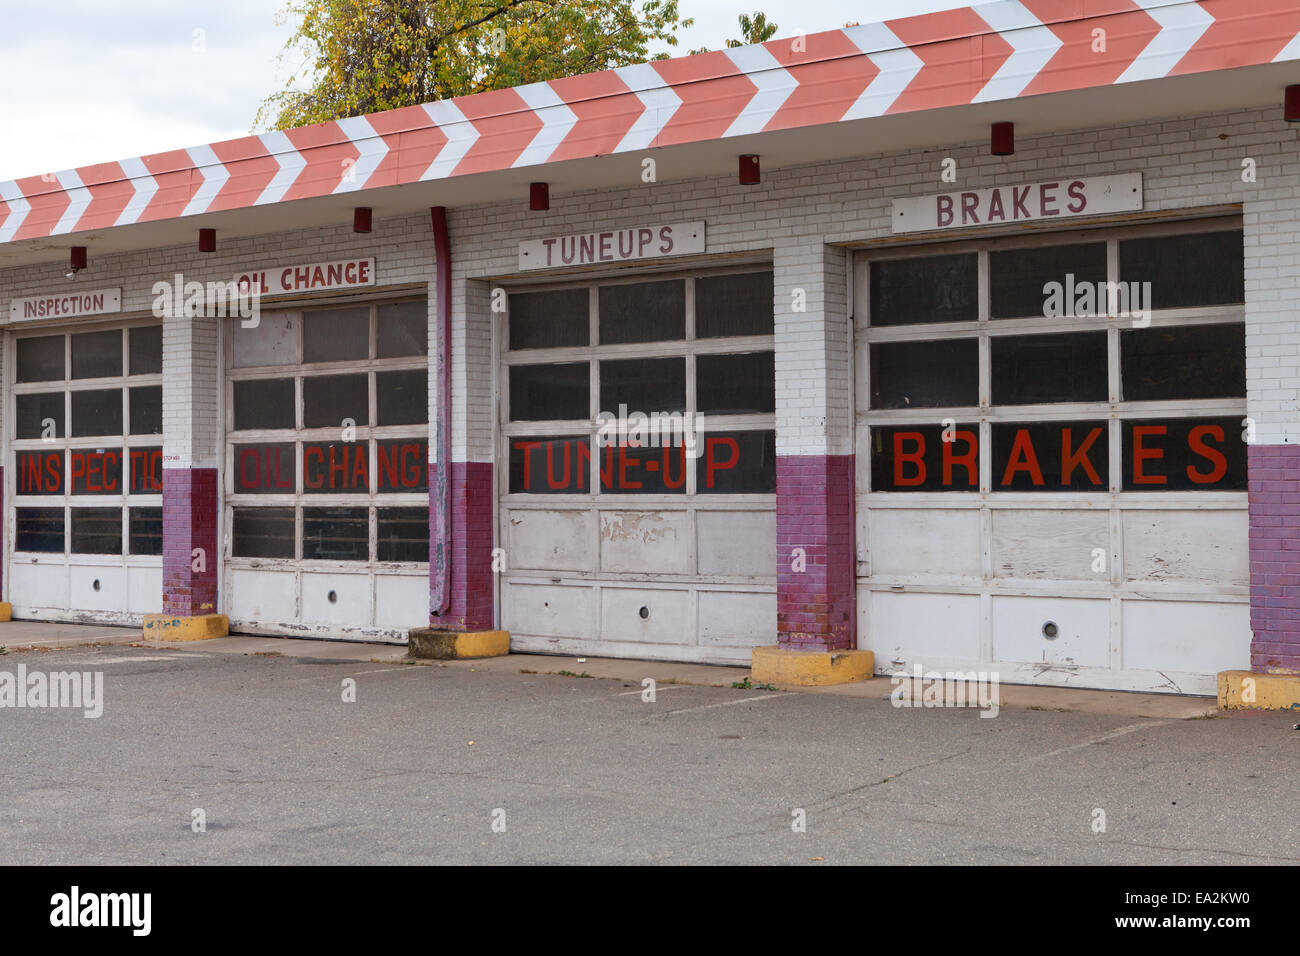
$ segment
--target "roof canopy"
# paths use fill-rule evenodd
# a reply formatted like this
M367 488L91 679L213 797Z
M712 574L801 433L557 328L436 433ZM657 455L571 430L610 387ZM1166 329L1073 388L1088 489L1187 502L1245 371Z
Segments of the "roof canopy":
M199 225L237 236L346 221L349 206L370 204L380 216L437 204L452 206L523 198L528 181L546 179L554 192L639 183L642 157L655 155L660 181L733 173L737 154L759 153L768 167L980 140L993 120L1013 120L1024 135L1278 102L1287 83L1300 81L1300 3L1295 0L1003 0L981 5L616 69L0 183L0 266L61 259L70 245L92 245L96 254L190 242Z

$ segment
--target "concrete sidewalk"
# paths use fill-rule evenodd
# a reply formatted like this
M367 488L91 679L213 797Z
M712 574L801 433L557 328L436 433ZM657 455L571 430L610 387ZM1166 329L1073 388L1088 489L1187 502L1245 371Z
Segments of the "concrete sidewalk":
M0 645L10 653L37 652L84 646L129 645L194 652L342 662L408 663L414 666L439 666L495 673L557 674L635 682L651 677L658 684L727 687L750 680L749 668L639 660L518 654L474 661L409 661L403 645L238 635L198 642L160 643L143 640L139 628L19 621L0 624ZM999 687L1001 708L1173 719L1194 719L1220 714L1214 698L1004 684ZM820 688L784 687L780 689L825 695L886 700L894 686L889 677L877 677L864 682Z

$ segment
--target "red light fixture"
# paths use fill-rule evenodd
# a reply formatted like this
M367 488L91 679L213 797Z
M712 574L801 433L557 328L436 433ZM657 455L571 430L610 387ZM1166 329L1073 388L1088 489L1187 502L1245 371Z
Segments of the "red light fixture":
M542 182L535 182L530 184L530 211L546 211L550 209L549 194L549 187L548 183Z
M201 228L199 231L199 251L203 253L212 253L216 251L216 230L211 228Z
M759 156L755 155L740 155L739 160L739 174L738 178L741 185L756 185L761 183L761 176Z
M70 254L70 271L74 274L87 268L88 262L87 247L71 247Z
M991 139L991 153L996 156L1004 156L1013 155L1015 150L1014 143L1014 124L1010 122L999 122L992 124Z
M1287 122L1300 122L1300 85L1291 85L1286 88L1284 102L1284 117Z
M353 233L368 234L372 232L372 209L369 207L355 207L354 212Z

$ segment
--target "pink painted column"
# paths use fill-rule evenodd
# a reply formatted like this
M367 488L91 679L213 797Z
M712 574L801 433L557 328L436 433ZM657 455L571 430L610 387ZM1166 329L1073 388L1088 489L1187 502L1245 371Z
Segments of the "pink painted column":
M1253 445L1248 448L1249 486L1249 540L1251 627L1251 671L1258 673L1300 673L1300 444Z
M779 646L792 650L827 651L854 649L856 616L854 498L854 455L812 455L804 456L777 456L777 625Z
M431 625L469 631L494 630L494 577L492 569L493 531L493 465L486 462L453 462L450 469L451 502L450 603L446 615L431 615Z
M163 613L186 617L216 613L218 556L217 529L218 512L217 473L216 468L163 468Z

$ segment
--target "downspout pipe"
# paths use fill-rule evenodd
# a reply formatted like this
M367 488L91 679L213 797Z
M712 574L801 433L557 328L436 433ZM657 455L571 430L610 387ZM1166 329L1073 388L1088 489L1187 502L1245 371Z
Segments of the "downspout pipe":
M430 209L436 261L436 347L435 369L437 394L436 433L437 463L431 491L430 590L430 616L444 616L450 607L451 547L450 493L452 380L450 356L451 338L451 256L446 207L438 206Z

